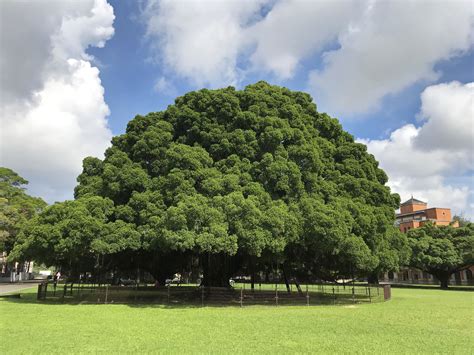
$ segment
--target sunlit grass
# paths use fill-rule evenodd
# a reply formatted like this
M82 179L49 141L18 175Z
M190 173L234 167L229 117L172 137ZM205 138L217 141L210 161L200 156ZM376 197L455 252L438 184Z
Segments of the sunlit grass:
M147 352L196 353L208 352L221 353L248 352L257 353L313 352L334 353L449 353L468 354L472 352L474 334L473 311L474 292L401 289L392 289L393 300L384 303L341 306L294 306L286 307L254 306L241 308L235 307L171 307L152 305L78 305L37 303L35 299L35 289L23 291L23 299L0 299L0 333L2 353L82 353L101 352L114 353Z

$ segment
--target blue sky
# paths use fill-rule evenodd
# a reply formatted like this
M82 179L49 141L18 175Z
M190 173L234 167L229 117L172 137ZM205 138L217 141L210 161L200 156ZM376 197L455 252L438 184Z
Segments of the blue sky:
M474 61L473 40L473 8L471 2L329 1L280 1L147 1L87 0L65 2L53 1L45 3L3 4L1 29L11 37L2 42L2 76L7 79L2 84L2 164L13 168L30 180L30 191L52 202L71 197L82 158L88 155L101 156L112 135L123 133L129 120L137 114L163 110L179 95L204 87L214 88L232 85L240 88L260 80L311 93L319 109L339 119L346 130L367 145L389 175L392 189L406 199L412 194L435 206L449 207L469 217L474 216L473 155L474 144L473 101ZM29 41L40 48L25 60L11 43ZM27 11L24 32L15 31L14 26L22 10ZM14 144L21 139L31 139L32 146L25 148ZM8 64L14 65L25 76L12 74ZM52 145L49 134L55 134ZM74 105L80 99L84 105Z
M101 78L105 91L105 99L111 111L109 123L114 135L123 133L129 120L137 114L145 114L152 111L164 110L168 105L173 103L175 97L200 88L179 77L173 77L172 83L175 88L171 93L159 93L154 88L155 83L164 71L161 64L149 60L150 50L145 36L146 28L140 17L139 3L132 1L115 1L108 1L114 8L115 19L114 23L115 33L104 48L91 48L87 51L97 59L101 72ZM373 112L338 116L347 131L357 137L375 139L386 138L388 133L400 127L400 123L416 123L416 116L420 107L420 94L428 84L456 81L466 83L474 81L474 51L470 50L448 60L440 60L433 68L442 74L439 79L428 83L423 81L410 85L407 89L384 98L380 108ZM307 75L309 70L323 68L319 54L304 59L294 78L283 80L264 72L257 73L239 83L238 89L259 80L263 80L295 90L307 91ZM337 47L337 41L333 41L326 48Z

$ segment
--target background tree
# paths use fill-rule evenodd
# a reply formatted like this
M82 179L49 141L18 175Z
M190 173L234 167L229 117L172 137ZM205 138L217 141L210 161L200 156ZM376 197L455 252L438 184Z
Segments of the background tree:
M48 266L58 266L73 279L77 278L81 272L104 269L104 263L112 264L113 258L125 250L137 250L141 245L139 233L135 230L135 226L121 220L112 221L115 210L112 200L96 196L91 196L78 199L74 201L67 201L55 204L46 208L41 214L36 216L24 225L18 236L18 240L11 254L11 258L17 260L29 260L33 259ZM106 264L105 269L109 268Z
M460 271L474 264L474 224L470 223L463 227L455 228L448 226L438 227L430 223L428 223L419 228L410 230L407 234L410 245L412 249L411 266L418 268L435 276L441 282L441 288L448 288L449 279L453 273Z
M461 228L462 227L469 225L471 223L472 223L470 219L468 218L467 218L461 214L462 215L457 215L453 216L453 220L452 218L453 223L458 222L458 224Z
M107 240L100 244L110 259L125 255L161 280L170 276L170 267L199 264L204 273L204 285L228 285L229 277L239 271L249 274L269 269L270 264L280 267L289 274L308 269L304 277L321 277L333 279L342 275L363 275L397 267L406 244L393 230L394 210L399 206L399 196L390 194L385 174L363 144L356 143L351 135L344 131L337 120L317 111L311 97L307 94L259 82L237 92L233 87L217 90L201 90L179 97L164 111L136 117L128 124L125 134L113 138L112 145L105 153L105 159L86 158L75 191L76 200L99 197L112 202L115 210L100 223L119 223L140 234L139 247L133 241L118 253L106 248ZM52 224L56 231L61 219L43 220L39 222ZM66 235L62 230L54 238ZM132 232L128 237L137 240Z
M41 198L29 196L25 191L25 186L29 182L12 170L4 167L0 167L0 252L5 252L7 255L11 250L17 238L19 231L26 221L32 218L44 208L46 204Z

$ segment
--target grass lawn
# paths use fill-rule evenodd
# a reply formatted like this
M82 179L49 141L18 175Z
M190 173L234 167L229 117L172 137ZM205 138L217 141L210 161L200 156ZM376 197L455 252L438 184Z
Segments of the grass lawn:
M157 353L204 353L284 353L289 352L320 353L427 353L472 354L474 347L474 292L408 289L392 289L392 300L384 303L344 306L293 306L285 307L257 306L242 308L234 307L174 308L152 305L70 305L37 303L34 299L34 290L23 291L23 299L0 299L0 352L4 354L47 353Z

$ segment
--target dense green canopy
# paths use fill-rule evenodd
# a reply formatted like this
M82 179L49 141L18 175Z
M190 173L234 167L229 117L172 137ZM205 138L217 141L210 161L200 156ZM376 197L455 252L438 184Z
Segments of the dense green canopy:
M408 231L408 239L413 252L411 259L411 265L435 276L440 280L442 288L447 288L449 280L452 274L468 267L474 265L474 224L467 222L465 225L458 228L451 226L438 227L432 224L428 223L419 228Z
M4 251L8 253L12 248L18 233L22 225L45 207L46 203L40 198L30 196L25 192L24 187L29 182L12 170L4 167L0 167L0 252Z
M224 284L228 276L243 268L263 270L271 264L283 265L293 272L312 277L332 278L353 273L370 273L397 268L408 256L406 240L394 226L394 210L399 206L399 197L386 186L387 178L372 155L367 153L365 145L355 142L352 136L344 131L337 120L317 111L316 106L308 94L259 82L239 92L233 88L193 91L179 98L164 111L136 117L129 123L125 134L113 138L111 147L105 151L105 160L89 157L85 159L75 192L76 201L51 206L31 228L53 228L47 233L52 242L43 242L29 249L31 235L42 235L42 230L25 232L24 243L18 245L18 256L43 245L54 246L56 262L73 263L74 255L103 255L118 267L131 258L158 277L170 272L170 264L190 265L198 258L208 284ZM53 240L64 241L65 249L56 245Z

